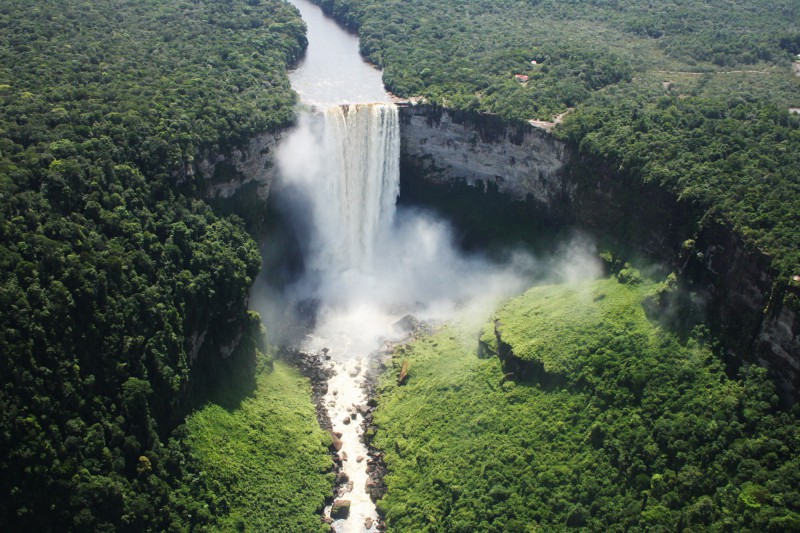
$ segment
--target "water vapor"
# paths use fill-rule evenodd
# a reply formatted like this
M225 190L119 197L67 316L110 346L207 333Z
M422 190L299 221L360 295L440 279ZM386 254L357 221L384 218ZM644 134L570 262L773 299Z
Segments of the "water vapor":
M307 349L330 348L334 354L362 356L378 348L383 340L397 338L403 333L393 325L408 313L420 320L470 319L479 324L501 301L522 292L535 281L548 278L568 282L597 276L601 270L588 241L576 237L554 257L543 261L521 251L511 252L504 263L494 262L479 254L466 254L458 249L450 225L430 212L410 208L395 210L399 179L399 136L395 107L375 104L368 106L345 106L314 115L305 115L277 153L281 182L277 193L287 204L287 214L298 231L304 267L301 275L270 300L279 302L283 310L267 310L256 301L256 307L274 317L288 312L297 321L297 310L314 309L314 332L307 340Z

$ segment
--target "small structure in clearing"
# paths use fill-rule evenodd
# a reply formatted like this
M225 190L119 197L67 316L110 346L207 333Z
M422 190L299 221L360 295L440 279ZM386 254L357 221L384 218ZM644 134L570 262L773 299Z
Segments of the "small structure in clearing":
M529 78L527 75L519 74L515 74L515 79L520 82L523 83L527 82Z
M565 116L575 108L568 108L566 111L553 117L552 121L531 120L527 121L533 126L544 130L549 132L558 124L562 122Z

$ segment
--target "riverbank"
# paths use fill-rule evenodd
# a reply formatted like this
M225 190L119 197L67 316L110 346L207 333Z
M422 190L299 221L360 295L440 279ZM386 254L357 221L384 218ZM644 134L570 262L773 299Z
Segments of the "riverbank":
M222 530L269 531L326 531L319 517L326 497L334 481L333 464L328 453L329 437L318 425L313 406L309 401L311 391L308 381L282 361L275 361L273 369L257 375L257 388L236 407L226 407L212 403L193 413L186 421L187 447L198 466L192 491L204 490L204 498L211 502L208 510L215 528Z

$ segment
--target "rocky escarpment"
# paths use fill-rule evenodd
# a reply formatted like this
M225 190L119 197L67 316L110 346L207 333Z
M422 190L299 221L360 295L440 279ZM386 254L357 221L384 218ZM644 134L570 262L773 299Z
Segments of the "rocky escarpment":
M793 399L797 399L797 377L800 373L800 329L800 313L786 305L778 305L773 308L769 307L766 312L766 317L759 330L757 339L755 352L759 358L759 363L768 367L778 362L783 372L775 376L780 391L794 391Z
M723 340L731 360L756 362L770 369L783 399L793 403L800 393L800 314L789 304L793 283L778 278L767 255L752 246L728 226L707 216L702 209L679 201L672 193L629 176L622 176L606 162L588 159L544 131L522 123L506 123L496 117L452 111L422 104L401 109L401 194L411 195L413 202L425 202L425 195L436 201L455 202L458 195L470 200L457 204L456 213L470 213L470 217L455 217L458 222L496 228L496 217L508 217L534 231L546 221L576 227L626 256L640 256L666 265L677 273L683 287L696 294L710 326Z
M573 194L573 186L561 178L570 154L566 146L544 131L521 124L510 124L493 115L475 115L424 105L403 108L401 112L402 151L407 163L425 175L426 180L441 184L456 180L462 181L468 185L486 187L493 184L499 192L515 200L531 199L549 206Z
M187 163L174 174L179 184L194 180L200 186L202 195L206 198L212 199L217 198L230 199L247 186L252 184L258 197L265 201L275 175L274 156L275 150L283 136L283 131L260 133L251 138L246 145L226 150L214 150L204 154L201 158Z

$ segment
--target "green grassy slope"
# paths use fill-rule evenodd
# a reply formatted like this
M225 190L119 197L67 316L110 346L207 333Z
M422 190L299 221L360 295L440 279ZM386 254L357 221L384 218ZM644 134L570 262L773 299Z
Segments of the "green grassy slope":
M391 531L550 531L584 527L594 531L654 531L728 529L759 531L783 531L800 528L800 493L797 489L800 460L800 435L796 415L778 411L772 387L760 369L750 367L741 381L728 379L708 347L696 339L683 344L646 317L641 304L653 285L624 285L613 279L563 286L536 287L496 313L506 343L524 359L542 361L549 373L559 373L563 381L517 381L505 374L497 357L478 359L477 340L467 341L453 327L397 350L395 368L380 380L375 442L386 453L388 495L379 503ZM396 385L397 373L403 359L409 361L409 377L406 385ZM497 346L493 332L484 332L484 343Z
M311 393L307 380L281 362L276 362L272 371L258 376L256 390L237 407L230 410L216 404L210 404L190 416L187 421L188 448L204 480L202 498L208 502L214 531L318 531L322 525L318 511L333 485L332 463L328 454L329 437L319 428L313 405L308 401Z

